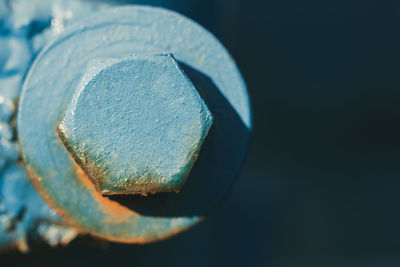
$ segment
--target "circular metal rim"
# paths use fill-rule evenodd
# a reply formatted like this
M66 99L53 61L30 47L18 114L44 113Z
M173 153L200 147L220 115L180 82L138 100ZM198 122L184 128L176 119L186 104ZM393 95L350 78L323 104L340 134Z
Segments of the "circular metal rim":
M67 159L65 154L59 159L53 158L49 163L37 162L35 150L37 146L32 144L40 139L31 124L41 119L39 115L45 114L45 105L41 106L33 103L44 96L35 92L41 65L46 60L46 56L52 49L72 36L88 29L111 23L112 19L106 16L112 13L111 17L130 20L133 15L146 21L148 14L155 13L159 20L163 17L176 20L176 24L188 26L192 31L188 35L196 34L200 35L222 56L219 60L227 67L222 71L230 74L235 81L236 87L222 92L235 108L247 129L251 131L251 120L250 107L246 87L235 64L225 49L218 40L196 23L173 12L158 8L138 6L130 7L122 7L100 12L81 20L69 28L43 49L34 62L25 81L19 105L17 126L23 157L32 180L47 202L70 223L83 231L113 241L132 243L144 243L165 238L187 229L202 220L205 216L180 217L176 218L143 216L128 209L111 200L101 197L94 187L71 159ZM54 186L57 182L57 176L75 177L72 187L78 188L80 193L85 192L84 195L74 194L79 200L74 202L77 210L67 209L59 200L56 194L64 194L61 192L57 192L58 186ZM85 200L94 203L101 200L103 203L102 208L96 211L108 215L102 219L108 219L109 221L100 223L101 226L96 226L94 221L87 222L78 215L86 210L76 205L83 204ZM201 63L188 62L176 51L175 56L186 64L202 68ZM55 143L50 137L46 145L59 147L53 151L60 151L61 143ZM32 115L32 110L39 111L37 116ZM55 128L49 127L51 137ZM47 155L49 160L51 155L48 150ZM58 97L50 94L49 98ZM222 84L218 88L225 88ZM31 114L36 121L32 119Z

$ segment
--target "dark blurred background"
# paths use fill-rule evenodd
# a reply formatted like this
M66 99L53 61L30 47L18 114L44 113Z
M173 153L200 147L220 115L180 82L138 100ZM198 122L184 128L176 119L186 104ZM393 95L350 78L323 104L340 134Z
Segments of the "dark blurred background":
M7 266L239 266L400 266L400 218L398 214L400 182L400 1L375 0L353 1L245 0L187 0L176 3L170 7L192 18L215 34L233 55L247 83L253 105L254 133L250 153L240 177L224 204L207 220L191 230L166 241L143 246L135 245L109 244L83 236L65 248L52 249L45 247L34 248L31 254L25 255L14 252L0 257Z

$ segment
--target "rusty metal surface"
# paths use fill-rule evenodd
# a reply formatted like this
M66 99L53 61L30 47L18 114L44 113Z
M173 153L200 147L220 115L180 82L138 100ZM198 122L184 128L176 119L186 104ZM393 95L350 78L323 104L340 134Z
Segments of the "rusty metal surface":
M66 3L62 1L28 1L24 0L12 1L0 0L0 250L16 246L20 251L27 252L31 245L43 241L53 246L67 243L77 235L77 231L66 223L41 197L32 184L20 160L19 150L15 128L15 116L18 99L24 78L35 54L35 41L41 34L42 30L51 26L50 19L57 23L59 27L50 27L53 29L65 26L71 19L90 10L94 12L100 5L73 1ZM68 18L63 15L70 14Z
M202 144L212 124L213 117L192 83L183 72L171 54L145 54L118 58L94 59L88 66L66 108L58 129L61 140L73 158L94 183L99 192L104 195L127 194L151 194L163 192L180 192L199 153Z
M18 131L24 159L33 180L44 197L67 221L81 230L110 240L141 243L157 240L173 235L190 227L202 220L225 196L236 177L246 153L251 126L250 111L246 87L232 59L220 43L209 33L200 26L178 14L158 8L132 6L112 9L94 14L76 23L60 35L39 54L32 67L25 82L19 107L18 122ZM160 194L147 198L130 198L116 199L102 196L70 156L60 140L56 131L56 127L63 117L63 110L87 65L92 59L102 57L118 57L131 54L160 52L161 51L171 52L204 99L215 120L199 157L191 172L187 182L180 193Z

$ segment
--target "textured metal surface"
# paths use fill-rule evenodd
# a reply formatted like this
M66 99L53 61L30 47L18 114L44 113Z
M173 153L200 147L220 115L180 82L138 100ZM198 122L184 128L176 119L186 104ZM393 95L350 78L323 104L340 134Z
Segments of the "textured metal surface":
M70 1L66 2L57 0L52 1L44 0L33 1L27 0L0 0L0 249L12 247L16 247L23 251L27 251L30 245L42 240L51 245L66 244L77 235L77 231L66 224L64 220L51 209L35 189L21 163L15 131L15 119L16 105L24 78L35 54L35 40L41 36L42 30L46 28L54 30L65 26L74 16L98 9L98 5ZM59 26L51 27L51 21Z
M77 22L73 27L68 28L43 50L36 59L25 82L19 106L18 121L18 131L24 159L34 182L48 202L73 225L84 231L112 240L124 242L147 242L171 236L197 223L223 199L236 177L246 153L251 125L250 110L246 88L234 63L225 49L212 35L193 22L177 14L160 9L136 6L119 8L100 12ZM215 120L199 157L191 172L187 182L179 194L159 194L149 198L114 199L105 197L97 192L84 173L74 162L60 141L55 128L62 118L63 110L91 59L97 58L119 57L131 54L171 52L175 57L205 101Z
M89 65L66 108L58 128L61 139L77 163L95 184L97 189L104 195L123 194L143 194L165 192L179 192L184 184L192 166L197 158L201 146L212 124L213 119L211 114L192 83L183 72L171 54L157 54L153 55L138 55L107 59L94 59Z
M76 231L72 229L46 204L42 198L34 188L23 167L16 164L13 164L4 169L0 178L0 193L1 197L0 224L0 248L3 247L17 246L20 250L25 251L29 250L28 242L28 238L37 240L40 239L47 241L50 245L57 245L61 243L67 243L77 235Z

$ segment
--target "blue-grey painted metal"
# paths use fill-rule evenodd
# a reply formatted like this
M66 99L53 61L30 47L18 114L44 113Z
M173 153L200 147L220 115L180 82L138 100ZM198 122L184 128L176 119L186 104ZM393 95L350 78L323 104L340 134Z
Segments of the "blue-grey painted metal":
M7 247L11 245L17 246L21 251L27 251L29 248L27 243L29 234L31 239L41 239L46 240L49 244L54 245L68 242L76 236L76 231L68 226L61 217L58 216L54 210L49 207L35 189L30 181L24 168L17 164L11 164L2 170L2 175L0 178L0 193L1 197L0 218L0 247Z
M66 25L68 20L60 7L67 6L60 1L31 1L21 0L17 1L0 0L0 249L16 246L22 251L28 251L29 243L43 240L52 245L68 242L76 236L77 231L66 224L64 220L51 209L35 189L21 163L14 127L14 118L16 110L16 103L18 99L24 78L34 55L33 41L40 33L40 28L34 26L38 25L50 27L50 17L59 22L61 17L65 18L62 22ZM81 10L87 10L89 6L98 6L91 4L81 4ZM57 15L53 14L54 9L59 11Z
M103 195L124 194L151 194L163 192L179 192L184 184L193 164L197 158L201 146L212 124L213 117L192 83L183 72L171 54L145 54L143 55L130 55L120 58L94 59L86 66L86 71L74 92L58 127L60 137L74 159L95 184L97 188Z
M0 248L15 245L23 250L27 249L28 236L44 240L53 245L65 243L74 238L77 232L86 232L112 240L124 242L147 242L167 237L186 229L200 221L215 208L229 190L239 171L246 153L251 129L250 107L246 87L232 59L220 43L199 25L175 13L160 9L136 6L110 9L109 5L85 2L56 0L0 0L0 120L1 153L0 162ZM190 171L186 182L179 193L162 193L146 197L120 198L116 196L104 197L90 181L87 170L77 164L60 139L56 130L89 63L95 59L119 58L134 55L172 53L179 67L185 73L200 95L214 120L195 163ZM21 85L25 79L24 88L18 111L18 137L29 176L52 209L39 196L19 162L15 132L12 127ZM174 8L183 5L177 1L149 1L145 4L157 4ZM210 120L204 120L203 130L210 126ZM27 79L25 74L36 56ZM207 131L203 131L199 139L201 144ZM182 121L174 125L186 125ZM60 218L54 211L58 212L64 219ZM111 132L113 128L107 127L107 131Z
M49 203L59 210L68 221L84 231L113 240L125 242L147 242L167 237L186 229L203 219L224 197L235 179L246 152L251 125L249 101L246 88L232 59L220 43L208 32L192 21L180 15L163 9L138 6L126 6L99 12L76 22L43 49L35 61L26 79L20 101L18 117L18 132L24 158L32 177ZM105 198L87 183L84 177L62 144L55 130L63 115L63 111L91 60L98 58L121 57L133 54L172 52L178 62L202 96L215 119L215 123L205 141L198 160L194 166L185 185L180 193L163 195L158 198L136 199L122 205L114 199ZM155 112L160 112L157 108L148 107Z

